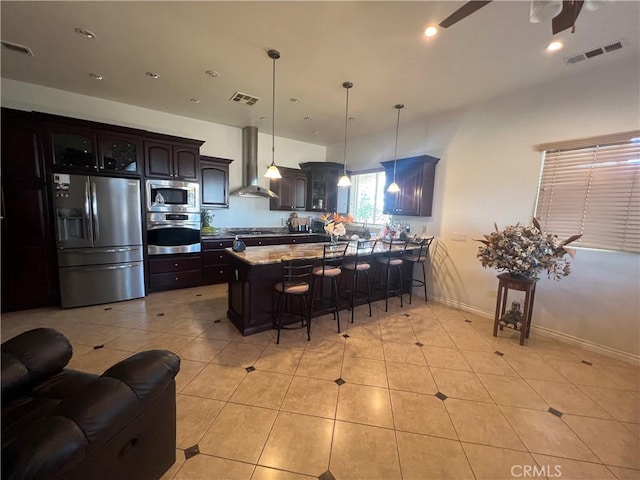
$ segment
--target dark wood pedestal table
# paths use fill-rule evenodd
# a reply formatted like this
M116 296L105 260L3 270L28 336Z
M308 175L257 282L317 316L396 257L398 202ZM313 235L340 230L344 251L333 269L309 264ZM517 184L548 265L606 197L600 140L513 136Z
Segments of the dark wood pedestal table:
M525 291L525 296L522 315L523 321L520 330L520 345L524 345L524 340L529 337L530 326L537 282L539 278L517 278L508 273L504 273L497 276L499 283L497 299L493 332L493 336L497 337L499 323L505 313L507 302L508 290Z

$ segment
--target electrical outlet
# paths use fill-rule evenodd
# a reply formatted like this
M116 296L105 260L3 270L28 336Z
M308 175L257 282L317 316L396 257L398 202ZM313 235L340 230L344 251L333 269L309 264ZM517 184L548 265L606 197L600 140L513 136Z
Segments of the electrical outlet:
M463 233L453 232L451 235L451 240L465 242L467 237L465 233Z
M425 234L429 233L428 232L428 225L426 224L424 224L422 229L422 233Z

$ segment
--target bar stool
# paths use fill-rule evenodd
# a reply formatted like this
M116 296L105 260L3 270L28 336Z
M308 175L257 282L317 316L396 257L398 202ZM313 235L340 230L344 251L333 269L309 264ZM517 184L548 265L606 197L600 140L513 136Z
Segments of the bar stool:
M342 272L342 266L345 254L349 244L348 242L341 242L334 244L323 244L323 256L320 265L313 268L312 275L311 312L319 310L333 313L333 318L337 321L338 333L340 333L340 326L337 284ZM322 294L326 279L330 280L331 288L330 298L325 298ZM321 297L316 298L316 293L318 289L317 282L320 282ZM320 303L320 307L315 308L317 303Z
M409 303L412 304L412 292L414 287L424 286L425 303L427 300L426 273L425 267L425 263L429 255L429 248L435 237L432 237L424 239L417 243L411 242L408 244L406 253L403 260L412 264L411 273L412 271ZM422 268L423 278L422 280L413 278L413 268L416 264L420 264Z
M290 298L298 298L300 310L301 322L300 328L304 327L306 322L308 341L310 341L310 327L311 319L306 300L306 294L310 291L311 275L313 264L310 260L282 260L282 281L273 286L278 295L275 312L275 317L277 332L277 344L279 344L281 329L290 329L293 327L282 327L282 319L285 308L285 302Z
M375 247L377 240L358 240L356 244L356 251L353 261L348 261L343 264L343 270L352 272L352 288L344 291L350 293L351 323L354 323L354 319L355 305L356 301L367 300L369 307L369 317L372 317L371 302L371 291L369 277L370 264L373 251ZM364 273L367 289L367 297L356 298L358 288L358 279Z
M400 294L401 307L403 307L403 293L402 270L403 259L407 244L406 240L392 239L390 240L383 240L383 242L388 248L383 256L376 258L377 267L384 269L385 278L384 282L378 282L377 285L385 289L385 312L388 311L388 302L389 294ZM397 275L397 288L391 286L390 281L392 271L395 271Z

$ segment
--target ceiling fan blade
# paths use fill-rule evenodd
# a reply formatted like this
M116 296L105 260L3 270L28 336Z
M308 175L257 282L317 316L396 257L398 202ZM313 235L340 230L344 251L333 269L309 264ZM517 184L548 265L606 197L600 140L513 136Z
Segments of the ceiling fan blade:
M573 27L584 3L582 0L563 0L563 6L562 10L552 21L552 32L554 35L566 29Z
M465 4L441 22L440 22L439 26L443 28L447 28L465 18L484 6L491 2L493 0L483 1L470 1Z

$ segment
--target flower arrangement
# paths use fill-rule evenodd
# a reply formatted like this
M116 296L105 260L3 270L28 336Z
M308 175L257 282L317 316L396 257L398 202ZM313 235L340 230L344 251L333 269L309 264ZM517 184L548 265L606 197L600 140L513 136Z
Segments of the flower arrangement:
M353 217L349 213L346 217L339 215L335 212L332 214L328 213L320 216L319 219L325 223L324 228L325 232L332 237L332 239L346 234L345 223L353 223Z
M520 226L518 222L515 226L508 226L500 231L494 222L495 231L488 235L484 235L485 240L476 240L484 244L479 247L478 257L483 267L488 267L506 271L514 275L530 278L535 277L537 273L546 270L549 278L557 280L570 274L570 261L564 257L568 253L573 259L575 255L575 250L565 246L579 239L582 235L574 235L563 241L556 236L543 232L538 221L534 217L532 226Z

